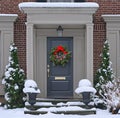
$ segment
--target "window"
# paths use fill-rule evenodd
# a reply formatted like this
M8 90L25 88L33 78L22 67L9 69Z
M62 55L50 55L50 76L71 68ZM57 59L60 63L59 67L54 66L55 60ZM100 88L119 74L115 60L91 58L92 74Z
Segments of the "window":
M46 2L48 0L37 0L37 2Z
M50 2L71 2L73 0L50 0Z
M85 0L37 0L37 2L85 2Z
M74 0L74 2L85 2L85 0Z

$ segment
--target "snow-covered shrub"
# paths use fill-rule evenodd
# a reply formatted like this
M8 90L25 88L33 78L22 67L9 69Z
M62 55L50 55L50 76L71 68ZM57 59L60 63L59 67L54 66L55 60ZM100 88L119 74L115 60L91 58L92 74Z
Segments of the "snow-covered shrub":
M116 78L114 79L112 80L114 81L110 81L105 84L102 85L102 88L104 92L103 98L107 103L107 105L109 109L109 111L113 113L113 114L118 113L118 112L120 108L120 78Z
M101 98L99 96L95 95L93 100L94 102L95 107L101 109L107 109L107 105L106 101L105 101Z
M33 80L26 80L24 85L23 92L26 93L40 93L40 89L38 89L38 87L35 81Z
M107 83L108 82L113 80L114 76L112 68L112 62L110 60L109 45L109 44L107 40L104 42L102 54L99 56L103 59L102 60L100 67L97 71L94 81L94 84L97 91L97 93L100 97L104 96L104 92L102 88L102 85Z
M23 91L25 76L24 72L20 67L18 63L17 51L17 47L13 44L11 44L10 47L9 52L10 50L9 62L7 66L6 64L6 67L2 82L3 85L4 83L5 87L5 96L6 104L6 108L17 108L22 107L24 106L24 102L23 98L24 94Z

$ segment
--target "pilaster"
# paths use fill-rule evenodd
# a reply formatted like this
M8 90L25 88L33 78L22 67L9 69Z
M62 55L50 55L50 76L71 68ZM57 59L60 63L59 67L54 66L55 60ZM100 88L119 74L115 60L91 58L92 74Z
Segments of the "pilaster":
M90 82L93 82L93 25L91 22L90 24L86 24L86 41L85 46L86 44L85 48L85 52L86 56L85 55L86 61L86 78L92 81Z
M27 51L26 53L28 54L26 54L27 58L27 79L34 79L34 53L33 48L34 50L33 46L34 48L33 37L33 32L34 34L33 28L33 24L31 23L26 23L27 29L27 36L26 34L27 38L27 42L26 40L27 47L26 45Z

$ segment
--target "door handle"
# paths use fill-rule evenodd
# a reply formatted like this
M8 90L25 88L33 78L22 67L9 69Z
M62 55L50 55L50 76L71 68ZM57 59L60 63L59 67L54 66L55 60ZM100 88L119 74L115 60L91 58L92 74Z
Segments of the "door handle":
M47 76L50 77L50 65L47 65Z

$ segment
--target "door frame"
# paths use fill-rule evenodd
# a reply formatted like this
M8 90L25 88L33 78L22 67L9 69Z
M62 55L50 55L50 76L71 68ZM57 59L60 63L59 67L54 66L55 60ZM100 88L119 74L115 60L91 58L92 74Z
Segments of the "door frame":
M34 51L36 52L34 59L36 56L36 69L35 67L36 73L34 79L38 85L41 91L41 94L37 95L40 97L47 97L47 75L46 77L47 69L47 53L46 55L47 50L47 46L46 41L47 43L47 38L45 37L53 37L53 36L57 37L56 29L53 29L55 28L49 30L49 28L47 29L42 28L44 29L37 29L36 32L36 36L35 34L37 40L36 41L36 46ZM64 37L73 37L73 51L74 49L73 61L74 65L73 66L73 97L77 98L76 97L78 96L74 93L74 91L78 85L79 80L85 78L86 73L85 72L85 29L81 27L79 29L77 28L67 28L66 30L64 26Z

